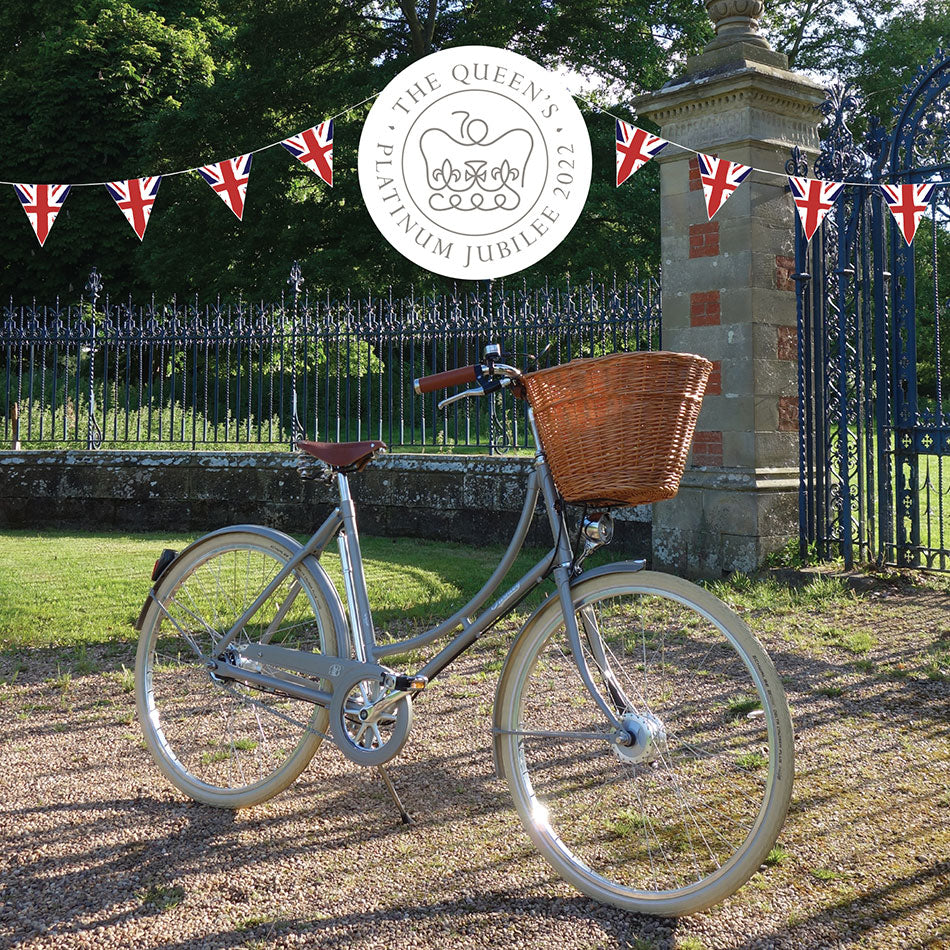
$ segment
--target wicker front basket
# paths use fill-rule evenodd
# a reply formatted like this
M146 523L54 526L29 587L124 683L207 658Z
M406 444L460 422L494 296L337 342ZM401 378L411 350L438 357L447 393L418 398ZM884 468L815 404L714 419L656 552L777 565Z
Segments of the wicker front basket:
M556 485L566 501L606 507L630 506L671 498L677 493L712 364L699 356L660 351L617 354L595 359L582 359L527 375L524 383Z

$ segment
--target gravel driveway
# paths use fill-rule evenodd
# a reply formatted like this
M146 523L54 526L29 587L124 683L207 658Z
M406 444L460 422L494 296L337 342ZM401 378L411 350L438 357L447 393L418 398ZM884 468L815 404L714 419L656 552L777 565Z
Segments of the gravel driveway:
M532 849L510 805L507 788L493 777L490 744L490 705L496 674L498 638L468 656L419 703L410 742L390 771L416 823L404 829L379 779L350 765L327 744L293 788L265 805L235 815L190 803L164 783L142 747L128 676L135 644L76 651L42 651L0 656L0 768L0 947L280 947L679 948L950 947L950 672L942 664L950 649L950 610L945 590L873 585L853 601L821 615L821 623L837 631L871 630L874 646L864 653L837 646L834 637L819 651L785 623L768 623L766 615L749 617L785 678L797 731L797 788L779 851L739 894L705 914L677 921L628 915L590 902L556 879Z

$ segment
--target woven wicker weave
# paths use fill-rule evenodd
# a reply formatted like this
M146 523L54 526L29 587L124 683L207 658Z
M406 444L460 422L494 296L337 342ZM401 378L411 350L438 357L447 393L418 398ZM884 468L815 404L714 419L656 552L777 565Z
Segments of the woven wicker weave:
M677 493L712 363L698 356L661 351L616 354L600 358L579 360L526 375L525 385L555 482L565 500L605 507L631 506L671 498Z

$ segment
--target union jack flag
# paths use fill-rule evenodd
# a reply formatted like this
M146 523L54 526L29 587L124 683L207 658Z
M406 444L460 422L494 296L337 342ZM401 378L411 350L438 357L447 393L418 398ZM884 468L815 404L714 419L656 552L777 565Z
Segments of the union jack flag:
M109 182L105 186L141 241L146 229L161 180L161 176Z
M253 154L246 154L241 156L224 161L203 166L198 169L199 173L222 199L239 220L242 219Z
M311 170L317 173L331 187L333 183L332 161L333 151L333 120L331 119L290 138L283 140L281 144Z
M894 185L882 184L880 187L897 225L908 246L911 244L923 213L927 210L935 184L908 184Z
M838 182L829 182L801 177L788 177L791 193L800 217L806 241L810 241L826 214L832 207L844 185Z
M616 119L616 183L618 187L670 143L665 140L637 127Z
M70 190L71 185L23 184L13 184L15 191L32 225L40 245L42 247L61 208Z
M711 220L725 202L752 171L752 167L699 153L697 154L702 185L706 202L708 219Z

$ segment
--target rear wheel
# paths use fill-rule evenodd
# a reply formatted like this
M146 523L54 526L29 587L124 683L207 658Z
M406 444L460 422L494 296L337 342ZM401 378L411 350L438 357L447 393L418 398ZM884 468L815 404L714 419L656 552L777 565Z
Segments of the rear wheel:
M197 544L169 569L147 614L138 645L135 682L138 712L145 740L159 768L176 787L198 801L222 807L246 807L271 798L294 781L318 749L329 725L327 709L299 700L216 678L207 666L216 643L300 548L276 532L241 530L212 535ZM280 584L245 626L235 643L266 642L300 650L337 655L333 618L316 577L301 564ZM273 673L266 665L255 664L256 672Z
M559 612L545 615L515 643L499 692L499 740L503 766L520 816L538 849L565 879L593 898L635 912L678 916L702 910L734 892L755 872L774 843L787 811L793 776L793 733L784 692L770 660L741 619L709 593L684 580L652 572L615 572L581 581L575 589L575 608L587 662L599 687L637 742L621 747L581 680Z

